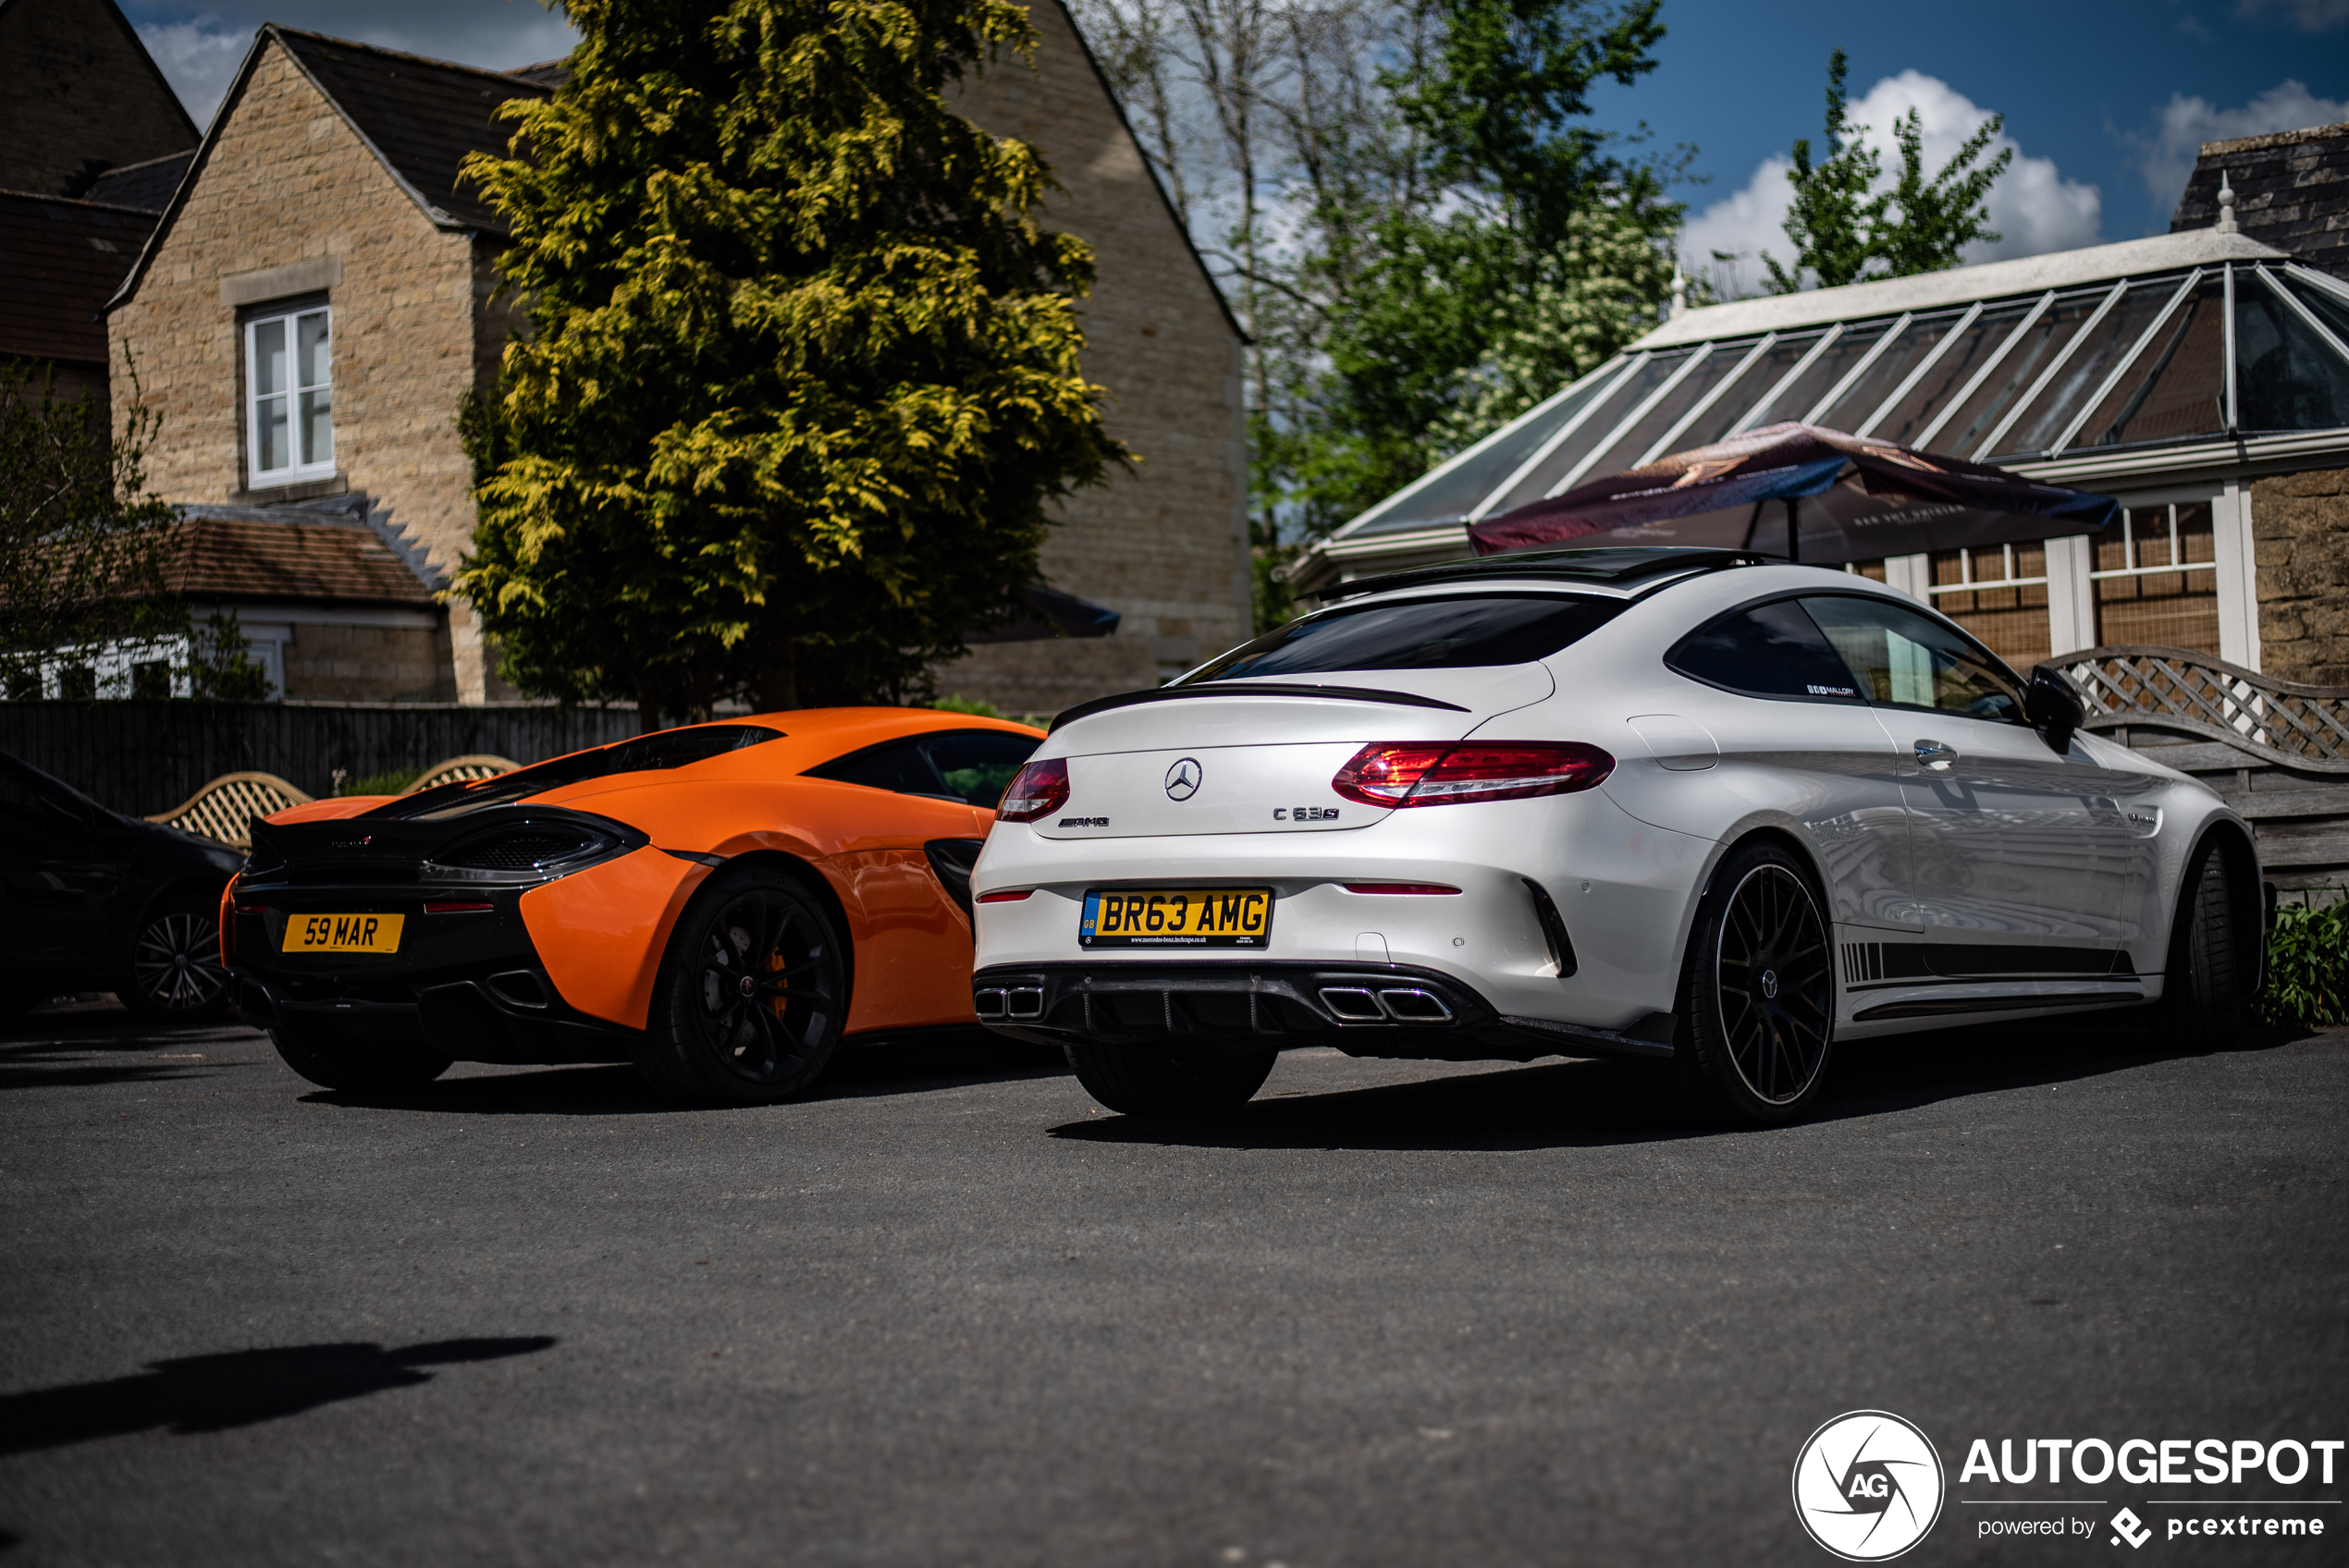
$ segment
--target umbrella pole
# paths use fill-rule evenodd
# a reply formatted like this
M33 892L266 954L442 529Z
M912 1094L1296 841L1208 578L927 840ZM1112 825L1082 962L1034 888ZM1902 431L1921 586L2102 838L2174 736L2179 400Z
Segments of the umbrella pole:
M1790 563L1800 563L1798 523L1797 516L1799 502L1797 498L1788 497L1784 502L1787 517L1788 549L1786 553Z

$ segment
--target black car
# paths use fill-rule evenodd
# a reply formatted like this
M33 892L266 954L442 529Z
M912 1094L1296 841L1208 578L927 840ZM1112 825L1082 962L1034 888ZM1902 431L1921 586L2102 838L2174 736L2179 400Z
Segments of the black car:
M243 858L226 845L109 810L39 769L0 753L0 1015L11 1016L50 997L78 990L112 990L132 1011L157 1022L196 1022L220 1017L231 1004L218 944L217 915L220 895Z

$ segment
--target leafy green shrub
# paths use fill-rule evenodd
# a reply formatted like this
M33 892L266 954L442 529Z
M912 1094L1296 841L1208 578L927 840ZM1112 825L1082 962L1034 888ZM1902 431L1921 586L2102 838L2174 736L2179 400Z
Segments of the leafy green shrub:
M350 796L399 794L422 776L423 769L396 769L383 773L341 780L337 793Z
M2309 1026L2349 1024L2349 898L2320 909L2286 905L2277 908L2275 924L2269 935L2267 984L2257 1004L2260 1016L2268 1022Z

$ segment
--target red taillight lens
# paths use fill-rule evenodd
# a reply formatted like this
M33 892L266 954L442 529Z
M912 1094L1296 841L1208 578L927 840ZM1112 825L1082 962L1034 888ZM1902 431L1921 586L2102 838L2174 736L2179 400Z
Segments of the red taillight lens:
M1030 823L1061 808L1069 799L1070 790L1066 762L1061 758L1030 763L1022 767L1007 787L999 806L998 820Z
M978 895L977 901L981 904L1025 900L1030 897L1033 889L1000 890Z
M427 901L423 907L424 913L430 914L442 914L485 913L494 913L496 907L492 902L467 900Z
M1376 743L1363 747L1332 779L1333 790L1347 799L1387 808L1516 799L1573 792L1598 785L1612 772L1614 757L1598 748L1582 743L1475 741L1457 743Z
M1415 896L1457 895L1462 892L1460 888L1447 885L1414 883L1348 883L1340 885L1348 892L1365 895L1403 895Z

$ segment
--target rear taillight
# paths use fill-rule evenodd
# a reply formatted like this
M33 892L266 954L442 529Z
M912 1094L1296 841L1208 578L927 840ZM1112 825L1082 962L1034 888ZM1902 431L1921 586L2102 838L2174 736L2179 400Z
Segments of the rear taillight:
M1062 759L1051 759L1025 765L1007 786L999 807L998 819L1015 822L1032 822L1063 807L1069 799L1070 790L1066 763Z
M1477 741L1457 743L1376 743L1363 747L1332 779L1332 790L1345 798L1374 806L1392 808L1516 799L1573 792L1596 786L1611 773L1614 758L1599 748L1581 743Z
M994 903L1025 900L1030 897L1033 889L1000 890L978 895L976 900L979 903Z

